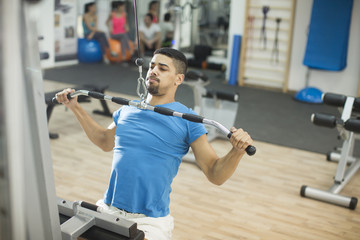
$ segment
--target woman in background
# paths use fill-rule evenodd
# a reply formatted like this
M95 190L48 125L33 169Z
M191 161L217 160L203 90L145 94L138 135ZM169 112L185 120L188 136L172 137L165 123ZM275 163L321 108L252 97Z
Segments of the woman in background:
M127 21L127 15L125 11L125 2L121 1L115 1L113 2L112 3L112 11L109 16L106 22L107 26L108 26L111 36L111 38L116 40L120 42L121 44L121 51L124 58L126 57L126 50L130 51L130 55L132 55L131 49L129 43L130 40L128 36L129 27Z
M152 22L154 23L158 23L159 7L159 1L153 0L155 1L151 1L148 6L148 13L151 13L153 15L153 19Z
M111 55L116 56L117 54L111 51L109 47L109 44L106 37L105 33L97 29L97 18L96 11L97 11L95 2L93 2L85 4L85 12L83 16L83 26L85 39L86 38L90 40L92 39L95 40L99 43L103 57L104 62L108 64L109 60L106 56L106 49L109 49Z

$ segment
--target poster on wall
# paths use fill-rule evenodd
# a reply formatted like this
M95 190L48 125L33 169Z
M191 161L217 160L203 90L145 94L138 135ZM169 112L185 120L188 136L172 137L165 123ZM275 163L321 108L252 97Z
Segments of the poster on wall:
M54 26L55 32L54 36L55 42L55 62L59 61L72 60L77 59L77 40L76 31L77 21L76 0L55 0L54 22Z

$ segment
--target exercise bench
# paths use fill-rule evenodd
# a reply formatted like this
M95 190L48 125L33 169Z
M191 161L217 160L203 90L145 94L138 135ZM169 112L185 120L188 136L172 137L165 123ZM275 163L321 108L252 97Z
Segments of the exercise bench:
M335 153L331 152L327 154L327 159L331 161L337 161L338 165L334 179L334 184L327 191L311 188L305 185L301 187L300 195L303 197L307 197L349 208L355 210L358 200L356 197L348 197L339 195L340 192L360 168L360 158L353 155L354 145L356 139L359 139L360 127L360 119L357 114L357 111L360 110L360 98L356 98L332 93L327 93L322 95L323 103L342 108L341 118L339 119L332 115L320 113L312 114L311 119L314 124L320 126L332 128L337 127L341 138L343 142L340 153Z
M238 108L238 100L239 98L238 93L221 91L218 90L208 89L206 87L209 83L208 78L204 73L199 71L191 70L186 75L183 84L190 86L193 92L194 96L194 106L193 110L200 115L223 123L223 125L229 129L234 126ZM216 128L212 126L205 126L208 132L207 137L209 142L214 140L218 138L226 138L223 133L222 133ZM190 162L195 162L194 156L190 150L188 154L184 156L183 160Z

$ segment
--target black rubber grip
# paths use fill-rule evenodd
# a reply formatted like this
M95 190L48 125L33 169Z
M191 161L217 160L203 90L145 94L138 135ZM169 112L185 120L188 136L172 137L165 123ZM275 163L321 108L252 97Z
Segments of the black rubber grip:
M80 205L82 207L95 211L97 211L98 207L99 206L83 201L82 201Z
M169 116L173 116L174 110L168 108L162 107L155 107L154 110L155 112L165 115Z
M192 114L188 114L184 113L182 116L182 118L190 121L199 123L203 123L203 121L204 117L197 115Z
M238 94L237 93L233 93L220 91L212 90L208 90L206 93L205 97L209 98L213 98L215 95L218 99L231 101L233 102L237 102L238 98Z
M350 204L349 202L349 207L351 210L355 210L358 202L358 199L355 197L351 197Z
M360 133L360 119L351 119L351 118L347 120L344 124L344 128L349 131L355 132L356 133Z
M336 117L331 115L319 113L314 113L316 114L312 114L311 118L312 122L316 125L321 126L332 128L336 127Z
M123 98L117 97L113 97L111 101L118 104L125 105L129 105L130 100Z
M307 186L305 185L304 185L301 187L300 194L302 197L305 197L306 190Z
M57 97L53 97L52 99L52 103L55 104L59 104L59 103L56 98ZM68 94L67 97L70 101L72 98L70 94Z
M245 150L248 155L251 156L255 154L256 152L256 147L255 147L251 145L249 145ZM233 133L231 132L228 132L230 133L226 136L230 139Z
M357 110L360 110L360 97L356 98L355 98L353 105L353 108Z
M255 154L256 152L256 148L254 146L250 145L245 149L245 150L248 155L251 156Z
M98 99L103 100L105 96L103 93L101 93L93 91L89 91L88 94L88 96Z
M204 117L198 116L200 115L188 114L184 113L180 116L184 119L194 122L203 123L203 121ZM154 110L156 112L164 115L173 116L175 111L171 109L162 107L155 107Z
M325 93L323 96L323 102L326 104L333 106L340 107L344 106L345 103L347 98L345 95L336 94L332 93Z

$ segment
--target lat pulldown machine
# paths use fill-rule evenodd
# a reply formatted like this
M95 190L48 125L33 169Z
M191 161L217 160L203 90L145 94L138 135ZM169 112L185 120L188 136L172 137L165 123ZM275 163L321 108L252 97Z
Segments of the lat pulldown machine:
M353 156L354 144L356 139L359 139L360 127L360 119L356 112L360 110L360 98L356 98L332 93L327 93L322 95L323 103L342 108L341 118L339 119L332 115L316 113L311 115L311 120L315 125L333 128L337 127L341 138L343 140L343 144L340 153L334 152L327 153L327 159L331 161L337 161L338 165L334 179L334 184L326 191L313 188L303 185L300 192L301 196L319 200L346 207L351 209L355 209L358 201L357 197L348 197L339 195L340 192L350 180L358 170L360 167L360 158ZM350 163L351 165L347 167Z
M130 240L144 240L144 233L137 229L137 224L133 222L104 213L101 213L101 208L93 204L82 201L77 201L73 202L58 198L58 207L61 227L62 239L65 240L70 240L77 239L80 237L87 239Z

